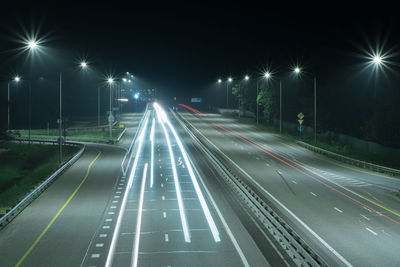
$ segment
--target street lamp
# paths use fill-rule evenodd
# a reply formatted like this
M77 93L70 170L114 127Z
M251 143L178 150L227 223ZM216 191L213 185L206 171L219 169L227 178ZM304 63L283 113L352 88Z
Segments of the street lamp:
M114 81L115 80L111 77L110 76L107 80L108 85L109 83L110 96L109 103L110 109L109 116L108 121L109 119L109 132L110 140L112 140L112 128L114 117L113 119L112 110L112 85Z
M382 62L382 57L378 55L377 55L373 57L372 60L375 65L380 65Z
M218 82L219 84L223 82L222 81L221 79L218 79Z
M15 76L13 80L9 81L8 82L8 128L6 129L10 130L10 82L13 82L18 83L20 81L20 77L19 76Z
M229 106L228 95L229 97L228 90L228 83L230 83L234 80L230 77L227 79L226 86L226 108L230 107Z
M314 91L314 143L316 146L316 136L317 118L317 89L316 80L316 76L314 75L313 83ZM381 64L382 60L380 56L374 56L373 59L374 64L378 65ZM294 71L296 74L300 74L301 70L299 67L295 67Z
M238 116L240 119L240 107L241 91L241 80L239 83L238 101ZM244 80L247 81L251 78L247 75L245 75Z
M82 61L80 64L80 66L83 70L84 69L87 67L87 62L86 61Z
M37 48L38 44L39 43L35 40L31 40L29 41L28 41L27 45L30 50L33 50Z

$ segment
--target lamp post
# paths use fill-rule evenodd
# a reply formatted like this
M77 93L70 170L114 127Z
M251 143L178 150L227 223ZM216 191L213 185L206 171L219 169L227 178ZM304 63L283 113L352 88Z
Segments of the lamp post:
M239 83L238 101L238 116L240 119L240 104L241 106L240 101L242 96L241 93L241 80ZM244 81L248 81L250 78L247 74L246 76L245 74Z
M8 82L8 122L7 126L8 125L7 129L10 130L10 82L14 81L14 82L18 83L20 81L20 77L18 76L16 76L13 80L9 81Z
M107 81L109 85L110 94L109 103L110 110L109 113L109 119L108 117L109 123L109 136L111 141L112 139L112 127L113 123L112 106L112 85L114 81L115 80L111 77L110 76L107 80Z
M229 108L229 104L228 97L229 93L228 95L228 84L232 82L233 80L230 76L227 80L226 85L226 108Z
M62 125L63 121L62 116L62 73L60 70L59 75L59 164L61 164L63 159L62 144L63 146L62 133ZM83 60L80 64L80 66L83 70L84 69L87 67L87 63L84 61Z
M313 80L314 98L314 143L316 146L317 136L317 88L316 79L316 75L312 75L314 76ZM300 74L301 73L301 69L299 67L295 67L294 70L294 71L296 74ZM381 59L377 57L374 57L373 59L374 63L378 64L380 64L376 62L381 62Z

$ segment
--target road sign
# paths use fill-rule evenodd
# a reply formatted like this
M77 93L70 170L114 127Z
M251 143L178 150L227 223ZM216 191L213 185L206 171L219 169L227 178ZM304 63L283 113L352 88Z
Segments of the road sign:
M302 125L304 121L305 120L299 119L298 121L300 125Z
M304 118L304 114L301 112L296 116L301 120Z
M298 126L298 131L301 132L303 131L304 127L301 125Z

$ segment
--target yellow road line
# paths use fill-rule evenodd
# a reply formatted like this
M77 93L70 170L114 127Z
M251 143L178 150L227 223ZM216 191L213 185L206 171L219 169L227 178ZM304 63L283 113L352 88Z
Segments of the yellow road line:
M371 200L364 196L362 196L363 198L373 204L374 204L379 207L393 214L398 216L399 218L400 216L400 214L387 208L384 206L372 200Z
M299 149L291 145L287 144L283 142L278 142L285 146L291 149L295 150L299 152L304 152Z
M89 165L85 176L79 185L64 204L50 222L42 232L21 258L14 267L19 267L30 253L35 247L46 233L59 216L61 213L69 203L74 197L83 184L87 178L90 172L91 167L95 161L96 161L99 157L101 153L100 151L97 155Z

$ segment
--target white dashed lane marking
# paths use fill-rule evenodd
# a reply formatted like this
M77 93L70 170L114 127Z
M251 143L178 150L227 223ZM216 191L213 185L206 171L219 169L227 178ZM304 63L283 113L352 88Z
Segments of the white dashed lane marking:
M334 207L335 210L341 213L342 213L344 212L336 207Z

